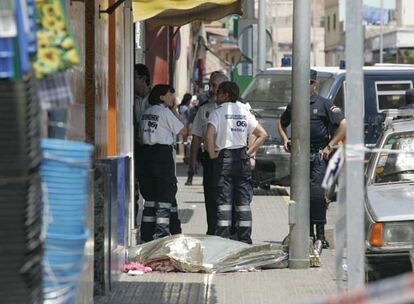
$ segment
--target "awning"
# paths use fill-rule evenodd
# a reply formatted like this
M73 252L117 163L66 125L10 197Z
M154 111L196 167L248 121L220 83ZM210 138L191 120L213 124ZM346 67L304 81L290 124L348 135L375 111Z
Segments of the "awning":
M133 10L134 22L146 20L150 21L152 26L159 26L163 25L180 26L196 20L209 21L217 20L229 15L234 14L242 15L242 7L241 0L133 0Z

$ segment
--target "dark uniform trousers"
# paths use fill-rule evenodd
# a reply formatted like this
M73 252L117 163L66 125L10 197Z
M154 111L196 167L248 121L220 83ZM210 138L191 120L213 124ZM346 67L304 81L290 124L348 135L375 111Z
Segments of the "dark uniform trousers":
M207 222L208 227L207 230L207 235L215 235L217 218L217 186L218 172L217 159L210 159L208 153L204 152L201 158L203 167L203 187L204 191L205 203Z
M139 181L143 178L139 175L142 173L143 153L143 146L141 145L136 141L134 143L134 155L135 177L135 207L134 222L134 226L136 227L138 226L137 219L138 214L139 210L139 202L138 204L140 190Z
M325 192L321 185L326 171L327 165L328 160L321 159L321 152L318 152L324 148L319 148L311 149L310 168L310 215L311 235L313 234L313 224L322 225L326 224L326 206Z
M252 215L250 207L253 193L251 178L251 170L250 161L245 148L239 149L225 149L220 152L218 159L217 205L217 220L216 235L226 238L231 238L231 227L235 215L235 235L233 236L236 240L251 244L252 220Z
M151 146L144 146L143 151L143 155L141 164L142 168L142 172L140 175L140 187L142 196L145 200L141 228L141 239L146 242L173 234L177 234L181 233L181 224L178 217L177 203L175 197L177 190L177 180L175 174L174 160L172 154L172 147L165 145L155 145Z

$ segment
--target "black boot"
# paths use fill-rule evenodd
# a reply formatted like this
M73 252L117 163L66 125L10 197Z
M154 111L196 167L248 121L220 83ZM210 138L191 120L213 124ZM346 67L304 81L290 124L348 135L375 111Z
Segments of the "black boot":
M325 233L324 224L317 224L316 227L316 238L320 240L321 240L322 244L322 248L325 249L329 248L329 244L327 240L325 238Z
M185 183L186 186L191 186L192 184L193 177L189 175L186 182Z

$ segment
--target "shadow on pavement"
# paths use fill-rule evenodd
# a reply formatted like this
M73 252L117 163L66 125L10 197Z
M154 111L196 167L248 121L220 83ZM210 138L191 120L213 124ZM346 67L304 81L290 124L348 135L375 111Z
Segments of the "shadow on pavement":
M217 298L215 285L207 285L203 283L160 282L148 282L137 281L133 282L120 282L114 283L113 291L105 297L95 297L94 304L127 304L131 303L150 304L176 304L181 303L196 304L200 303L211 304L217 303Z

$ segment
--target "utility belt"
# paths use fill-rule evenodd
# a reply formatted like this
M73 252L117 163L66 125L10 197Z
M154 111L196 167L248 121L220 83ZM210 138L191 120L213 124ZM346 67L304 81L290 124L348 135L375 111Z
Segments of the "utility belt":
M322 141L314 143L311 142L310 147L310 153L313 154L319 153L321 151L328 145L329 141L330 140L325 140L327 141Z
M243 159L247 159L249 158L247 154L247 147L241 147L243 148L231 149L222 149L219 154L219 157L235 157Z
M173 145L159 144L156 144L152 145L143 145L144 148L148 150L166 150L171 151L175 148L174 147Z

